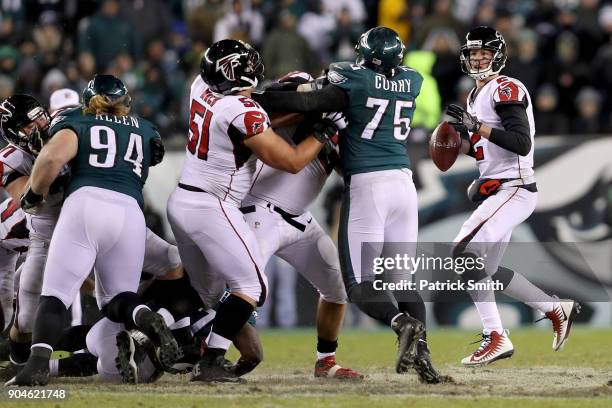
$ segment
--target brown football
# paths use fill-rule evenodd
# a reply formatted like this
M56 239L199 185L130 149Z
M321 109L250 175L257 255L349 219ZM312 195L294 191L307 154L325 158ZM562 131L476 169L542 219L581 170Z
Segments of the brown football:
M435 165L442 171L446 171L453 165L457 158L460 151L461 143L461 139L458 132L447 121L443 121L436 127L431 136L429 146L430 155Z

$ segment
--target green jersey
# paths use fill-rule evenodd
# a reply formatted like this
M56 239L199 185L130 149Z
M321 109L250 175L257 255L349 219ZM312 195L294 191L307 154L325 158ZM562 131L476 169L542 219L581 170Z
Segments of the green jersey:
M66 196L84 186L91 186L116 191L130 196L136 199L142 209L144 204L142 189L147 178L151 155L150 140L160 137L154 125L144 119L134 116L121 116L84 114L81 108L74 108L59 113L53 120L50 127L50 136L65 128L73 130L78 135L78 149L77 154L70 163L71 177L66 190Z
M349 106L343 111L348 121L347 136L340 138L340 153L343 172L347 175L390 169L407 168L410 164L405 145L410 129L410 124L415 108L415 99L419 94L423 79L419 73L407 67L397 67L395 77L388 78L367 68L349 62L331 63L327 77L330 83L343 89L348 96Z

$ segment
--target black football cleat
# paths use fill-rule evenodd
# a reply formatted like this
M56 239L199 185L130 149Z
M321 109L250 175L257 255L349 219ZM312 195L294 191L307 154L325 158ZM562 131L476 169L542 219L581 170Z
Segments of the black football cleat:
M149 337L157 349L157 359L161 364L164 371L170 369L179 357L179 348L175 338L170 330L166 325L162 316L157 313L147 310L143 314L139 320L139 326L143 332Z
M196 381L208 383L246 383L246 380L238 376L229 369L230 362L220 355L213 358L207 358L206 356L195 364L192 371L191 381Z
M404 314L395 319L392 325L393 330L398 334L398 350L396 364L396 372L401 374L408 372L415 364L416 348L417 340L421 337L425 330L423 325L420 321L405 314Z
M126 330L125 330L118 333L116 337L116 343L118 351L117 356L115 359L116 366L121 376L124 383L134 384L138 384L138 365L136 361L136 346L134 341Z
M37 356L30 356L26 364L20 372L13 378L5 383L5 386L44 386L48 384L50 375L49 362L48 358Z
M162 376L164 372L163 366L159 360L156 348L152 341L142 332L138 330L131 330L118 333L116 338L118 353L115 360L117 368L122 377L123 382L132 384L136 384L140 382L139 373L139 365L148 357L152 363L155 369L151 376L144 381L148 383L154 382Z
M416 354L414 360L414 367L421 383L434 384L440 383L442 379L438 372L435 369L432 364L427 342L421 338L418 341L416 347Z
M201 358L200 353L199 347L194 344L186 344L179 347L179 357L170 369L166 370L172 374L186 374L192 371L193 368Z

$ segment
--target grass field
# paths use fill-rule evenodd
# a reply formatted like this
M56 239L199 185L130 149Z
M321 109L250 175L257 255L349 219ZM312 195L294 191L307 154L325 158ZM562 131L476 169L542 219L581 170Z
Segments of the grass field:
M551 348L552 332L539 330L515 330L510 334L516 350L513 358L480 369L468 369L460 366L459 359L475 349L469 342L475 339L475 333L455 330L436 330L429 333L429 341L436 365L442 373L453 377L454 383L435 385L421 385L414 375L398 375L394 373L395 338L389 331L345 331L341 336L338 357L340 363L363 372L367 378L359 383L317 379L313 377L315 335L312 330L276 331L269 330L261 333L266 360L247 378L247 385L205 385L188 382L188 376L164 376L156 384L132 386L107 384L94 378L80 379L54 379L51 388L65 388L70 396L65 400L29 400L9 401L5 387L0 398L0 406L5 407L128 407L136 408L147 407L277 407L284 406L297 407L342 406L375 408L383 406L420 407L521 407L612 407L612 329L596 330L576 326L564 351L554 353Z

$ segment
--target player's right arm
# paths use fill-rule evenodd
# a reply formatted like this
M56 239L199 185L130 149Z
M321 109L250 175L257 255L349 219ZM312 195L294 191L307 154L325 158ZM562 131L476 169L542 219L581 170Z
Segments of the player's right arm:
M76 156L78 149L78 137L74 130L66 128L58 131L42 149L34 165L30 179L31 189L35 194L42 195L46 195L52 183L56 179L64 165Z
M292 173L296 173L303 169L307 164L315 158L325 143L318 141L314 136L309 136L296 146L289 145L282 137L275 133L271 127L270 127L263 132L245 140L245 145L251 149L262 162L274 168L286 171Z

